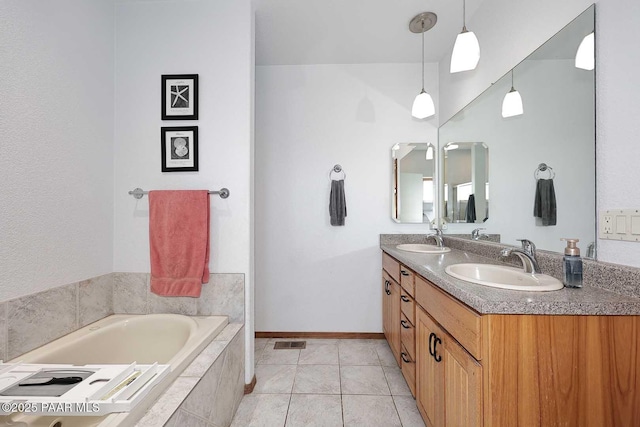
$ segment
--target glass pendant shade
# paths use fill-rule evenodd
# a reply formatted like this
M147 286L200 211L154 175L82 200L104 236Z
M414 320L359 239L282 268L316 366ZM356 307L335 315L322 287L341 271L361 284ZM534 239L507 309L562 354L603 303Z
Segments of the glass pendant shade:
M505 118L524 114L523 113L523 104L521 96L517 90L512 87L510 91L505 95L502 106L502 117Z
M428 160L433 160L434 155L433 151L434 152L433 146L429 145L426 151L425 159Z
M412 116L419 119L423 119L435 115L435 106L431 96L423 89L416 97L413 103L412 110Z
M575 67L586 70L594 70L595 66L595 38L593 32L585 36L578 48L576 55L575 63Z
M476 68L480 58L480 46L477 38L473 32L467 31L465 27L462 32L458 35L453 49L450 66L450 73L454 73L472 70Z

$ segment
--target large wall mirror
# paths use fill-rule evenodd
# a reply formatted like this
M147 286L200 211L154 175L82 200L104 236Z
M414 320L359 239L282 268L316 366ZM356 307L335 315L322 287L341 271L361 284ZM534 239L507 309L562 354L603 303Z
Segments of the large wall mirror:
M561 237L579 238L583 256L594 255L590 250L596 239L595 176L595 92L594 71L576 67L576 54L583 40L594 32L594 7L593 5L474 100L439 129L439 144L443 178L440 185L440 210L438 216L447 234L467 234L480 223L491 233L501 234L501 243L517 245L518 238L529 238L541 249L562 252L564 247ZM512 87L521 95L523 113L503 118L503 100ZM465 160L453 164L453 156L463 148ZM474 212L469 212L469 202L472 195L475 203ZM471 150L479 145L485 149L477 151L475 159ZM476 172L470 172L470 165L477 165ZM482 173L487 173L484 186ZM465 171L457 171L459 165Z
M436 219L435 198L435 184L434 180L436 160L436 147L430 143L399 143L392 146L392 220L401 223L430 223Z

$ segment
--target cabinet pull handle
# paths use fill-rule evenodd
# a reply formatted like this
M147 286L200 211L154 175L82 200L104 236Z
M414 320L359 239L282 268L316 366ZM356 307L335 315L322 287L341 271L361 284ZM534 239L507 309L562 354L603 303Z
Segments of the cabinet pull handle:
M404 295L401 296L402 301L406 302L410 302L410 299Z
M406 357L406 353L402 352L401 355L401 359L406 363L410 363L413 362L409 359L408 361L405 357Z
M401 274L404 276L409 276L409 273L407 271L403 270L401 270Z
M403 328L408 329L412 328L411 327L405 320L401 320L401 324Z
M440 355L437 354L437 352L436 347L438 343L442 343L441 339L434 334L435 340L434 339L433 352L433 356L436 362L441 362L442 359Z
M428 349L429 347L429 352L430 356L435 357L435 354L432 348L433 339L435 336L435 335L432 331L429 336L429 344Z
M385 291L387 295L391 295L391 293L389 289L390 283L388 280L385 280Z

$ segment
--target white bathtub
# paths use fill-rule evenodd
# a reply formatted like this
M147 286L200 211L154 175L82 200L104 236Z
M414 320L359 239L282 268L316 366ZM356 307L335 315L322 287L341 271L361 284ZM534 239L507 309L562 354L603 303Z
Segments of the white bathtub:
M191 317L172 314L153 314L149 315L113 315L96 322L14 359L9 362L38 363L56 363L81 365L90 364L129 364L135 362L142 364L158 363L171 365L171 372L145 399L131 414L113 414L101 417L75 417L25 416L17 414L7 417L0 417L0 426L59 427L125 426L133 424L154 402L162 392L225 327L228 323L228 318L224 316Z

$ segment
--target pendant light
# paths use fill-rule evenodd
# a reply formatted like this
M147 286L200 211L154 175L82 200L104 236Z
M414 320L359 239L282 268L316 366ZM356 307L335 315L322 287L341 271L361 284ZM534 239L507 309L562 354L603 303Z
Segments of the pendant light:
M518 91L514 89L513 80L513 68L511 71L511 79L512 81L511 90L505 95L502 106L502 117L506 118L523 114L523 104L521 96Z
M434 156L434 149L432 145L429 145L426 151L425 158L427 160L433 160Z
M480 58L480 48L478 40L474 33L467 30L466 25L466 0L463 0L463 25L462 32L457 37L454 46L451 59L450 68L450 73L454 73L472 70L476 68Z
M435 106L431 96L424 90L424 33L432 28L437 23L437 15L430 12L426 12L418 15L412 19L409 25L410 31L422 34L422 90L416 97L413 103L412 110L412 116L419 119L423 119L435 115Z
M595 38L593 32L584 37L578 48L576 55L575 64L576 68L592 71L595 67Z

